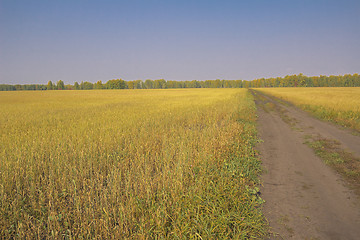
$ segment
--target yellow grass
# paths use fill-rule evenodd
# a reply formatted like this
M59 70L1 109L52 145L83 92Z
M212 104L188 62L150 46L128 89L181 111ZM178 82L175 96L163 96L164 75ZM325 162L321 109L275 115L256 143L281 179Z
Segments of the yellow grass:
M360 87L348 87L346 88L276 88L258 89L258 90L275 96L299 106L304 109L313 113L318 117L328 121L332 121L343 126L350 127L360 132Z
M255 124L255 107L250 94L245 89L182 89L178 90L137 90L0 92L0 124L1 128L0 165L0 235L6 238L66 238L71 239L88 238L113 239L196 238L247 238L264 235L265 221L257 207L261 202L254 189L261 168L253 146L257 143Z

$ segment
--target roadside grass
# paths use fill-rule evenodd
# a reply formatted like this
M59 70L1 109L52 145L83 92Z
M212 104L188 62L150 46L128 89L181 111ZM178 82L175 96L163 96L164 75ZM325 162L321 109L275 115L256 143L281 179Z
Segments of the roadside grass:
M343 177L352 189L354 189L357 194L360 195L360 159L356 158L351 153L347 152L342 149L340 144L336 141L319 137L320 136L305 135L305 143L315 151L316 155L320 157L325 163L331 167ZM289 124L294 130L303 131L302 129L296 128L297 121L286 114L286 110L283 108L280 106L285 103L281 99L277 101L281 104L273 104L269 105L270 99L275 101L276 99L272 97L280 97L272 92L277 92L277 88L273 91L264 91L257 89L252 91L256 100L261 102L262 107L270 111L275 111L279 114L283 121ZM264 95L262 94L267 94L270 92L269 96ZM293 90L289 90L290 93ZM285 99L286 102L289 99ZM283 92L281 88L281 93Z
M50 238L79 239L85 238L114 239L241 239L260 238L268 234L268 227L260 207L263 201L259 196L257 187L262 167L254 146L258 142L255 122L256 110L252 95L245 89L178 89L174 90L121 90L21 92L0 92L0 124L1 128L0 163L0 235L7 239L19 238L44 239Z
M360 195L360 159L353 156L353 154L343 150L338 142L333 140L316 137L309 135L305 135L305 143L314 150L316 155L320 157L325 163L331 167L343 177L349 184L352 189L354 189L357 194Z
M311 113L318 118L335 123L341 126L349 128L354 130L358 133L360 133L360 87L349 87L343 88L333 87L331 88L268 88L256 89L256 90L276 97L294 104Z

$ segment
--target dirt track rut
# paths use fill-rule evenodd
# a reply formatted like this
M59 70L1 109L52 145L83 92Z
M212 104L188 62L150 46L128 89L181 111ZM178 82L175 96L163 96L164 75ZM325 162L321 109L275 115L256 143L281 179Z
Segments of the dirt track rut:
M354 136L327 123L315 119L304 112L291 106L285 106L271 98L257 94L256 101L258 109L258 121L260 138L264 141L259 146L265 172L263 176L263 186L261 190L261 197L266 200L264 207L264 213L275 235L271 236L270 239L360 239L360 215L359 200L357 196L345 186L339 175L327 166L316 156L311 148L304 144L304 135L309 134L314 134L340 141L343 147L355 154L360 156L360 137ZM283 109L293 126L286 123L278 109ZM266 105L273 106L273 110L266 109Z

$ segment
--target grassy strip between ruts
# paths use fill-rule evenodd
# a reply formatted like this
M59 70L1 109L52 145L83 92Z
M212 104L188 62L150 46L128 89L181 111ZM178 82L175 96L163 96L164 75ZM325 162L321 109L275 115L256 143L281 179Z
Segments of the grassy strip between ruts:
M331 167L341 175L342 175L349 185L354 189L356 193L360 195L360 159L357 158L352 154L343 150L338 142L330 139L321 138L321 137L313 135L305 135L305 143L315 151L316 155L318 155L325 163ZM286 110L280 106L288 104L287 103L270 95L271 96L264 96L262 91L252 91L257 101L261 102L261 105L265 111L277 111L280 117L294 129L302 131L302 130L297 128L297 121L286 114ZM273 104L270 100L276 101L280 104Z
M345 179L352 189L360 196L360 159L355 157L350 153L343 150L338 142L333 140L327 139L306 135L305 138L305 143L315 151L316 155L320 157L325 163L331 167L341 175Z
M255 121L256 111L252 96L244 89L187 89L181 90L56 91L51 92L13 92L0 94L1 121L0 172L0 235L6 238L22 238L41 239L45 238L154 239L174 238L179 239L244 239L260 237L267 234L267 224L259 207L263 201L257 195L258 176L262 168L254 147L257 141Z

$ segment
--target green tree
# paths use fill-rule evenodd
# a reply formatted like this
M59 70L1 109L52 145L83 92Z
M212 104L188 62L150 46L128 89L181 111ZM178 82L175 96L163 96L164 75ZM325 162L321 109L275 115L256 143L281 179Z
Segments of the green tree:
M0 91L14 91L16 90L15 86L6 84L0 84Z
M127 82L128 88L129 89L134 89L135 88L135 84L134 81L129 81Z
M154 83L154 88L157 89L163 89L167 88L166 83L167 82L163 79L157 79L159 80L155 80Z
M73 90L73 85L69 84L65 85L65 90Z
M52 81L48 81L47 86L48 91L49 90L53 90L54 87Z
M59 80L56 85L57 89L60 90L64 90L65 89L65 85L63 81L61 80Z
M100 80L96 82L93 87L95 88L93 89L103 89L104 88L103 84L101 80Z
M143 87L143 81L141 80L135 80L134 83L134 88L137 89L142 89Z
M144 84L146 89L153 89L154 87L154 81L149 79L146 79Z
M74 83L74 88L75 90L79 90L80 88L79 83L77 82Z
M124 89L126 88L126 84L124 80L120 79L112 79L114 80L110 80L106 82L106 85L105 83L107 89Z
M94 88L94 84L90 82L84 81L86 82L82 82L83 86L84 91L85 90L89 90Z

